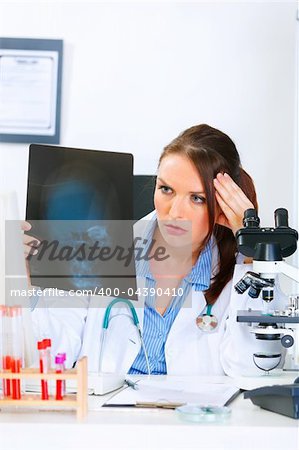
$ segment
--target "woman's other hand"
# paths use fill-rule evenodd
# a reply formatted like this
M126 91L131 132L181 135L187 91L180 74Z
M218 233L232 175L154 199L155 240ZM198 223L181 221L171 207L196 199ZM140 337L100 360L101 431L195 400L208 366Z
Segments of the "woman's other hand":
M38 246L39 242L37 239L24 233L23 237L23 241L24 253L26 258L26 260L30 254L34 255L38 253L36 246ZM21 228L24 232L29 231L32 227L30 223L26 221L22 221L21 224Z
M214 181L214 185L216 192L216 198L221 210L216 222L231 229L234 234L241 228L243 228L243 219L245 211L250 208L254 208L254 206L241 189L232 179L228 174L218 173Z
M32 236L27 235L26 233L28 230L29 232L32 227L30 223L26 221L22 221L21 224L21 228L23 232L24 230L23 240L24 256L25 254L26 270L27 274L28 286L30 289L31 285L29 263L28 259L29 255L34 255L38 253L36 246L40 243L37 239Z

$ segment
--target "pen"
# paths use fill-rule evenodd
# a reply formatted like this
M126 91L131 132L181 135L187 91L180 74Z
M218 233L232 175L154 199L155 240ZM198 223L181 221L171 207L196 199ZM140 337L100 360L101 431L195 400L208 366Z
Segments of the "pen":
M185 404L181 402L167 402L169 403L163 402L136 402L135 407L144 408L157 408L170 409L174 409L183 405Z
M139 380L138 380L135 382L131 381L133 380L125 379L125 384L126 382L127 386L133 388L134 390L138 390L138 388L137 384Z

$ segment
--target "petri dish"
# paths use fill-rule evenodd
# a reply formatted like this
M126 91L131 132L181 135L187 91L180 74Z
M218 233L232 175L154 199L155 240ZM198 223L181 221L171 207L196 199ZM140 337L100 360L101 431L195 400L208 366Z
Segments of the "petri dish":
M175 409L176 413L178 414L179 418L185 421L206 423L221 422L226 420L230 417L231 413L231 409L229 407L207 406L192 404L185 404Z

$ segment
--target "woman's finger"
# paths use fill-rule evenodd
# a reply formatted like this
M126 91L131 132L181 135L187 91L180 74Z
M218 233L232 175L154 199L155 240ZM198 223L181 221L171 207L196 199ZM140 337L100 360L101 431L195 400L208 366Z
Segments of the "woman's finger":
M218 174L220 179L222 182L224 187L229 190L232 189L233 192L239 195L237 196L246 203L249 200L243 191L234 181L227 173L223 173L225 174Z
M240 193L232 183L227 180L222 176L217 175L217 177L214 181L215 188L222 198L227 204L227 205L237 213L241 209L245 206L246 198L242 197Z
M228 219L232 217L236 214L234 212L231 208L223 199L220 194L216 191L215 196L216 194L216 199L222 211Z
M35 255L39 252L38 251L35 247L27 245L24 245L24 253L26 257L26 258L30 255Z
M229 175L217 174L217 176L214 180L214 185L216 190L221 197L224 202L238 215L243 214L245 210L249 208L253 208L253 205L250 201L246 196L240 187L233 181Z
M25 234L23 236L23 244L36 246L40 244L40 241L36 238L32 236Z
M27 258L31 255L36 255L38 252L37 247L39 246L40 242L38 239L25 233L23 235L23 246L25 257ZM26 221L22 221L21 224L21 229L24 231L29 231L32 227L30 223Z
M22 221L21 224L21 229L24 231L29 231L32 227L30 223L26 221Z
M240 214L236 214L227 204L216 191L216 199L223 213L219 215L219 221L216 222L220 224L227 227L231 229L234 234L241 228L243 227L243 217L244 213Z
M216 199L221 209L227 220L227 225L223 217L221 218L221 222L226 226L230 227L233 232L234 233L243 226L243 221L244 213L247 209L255 207L253 205L242 190L232 179L228 174L222 174L220 172L214 180L214 185L216 192Z
M232 210L230 206L222 199L220 195L216 192L216 199L223 213L227 220L227 226L233 229L242 225L242 219L239 214L236 214L234 210Z

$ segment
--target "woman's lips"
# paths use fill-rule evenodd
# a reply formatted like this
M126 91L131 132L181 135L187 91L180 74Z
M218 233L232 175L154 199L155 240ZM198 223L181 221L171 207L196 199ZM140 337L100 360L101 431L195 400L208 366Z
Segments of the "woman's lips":
M187 233L189 231L183 228L172 225L165 225L166 230L170 235L179 236Z

